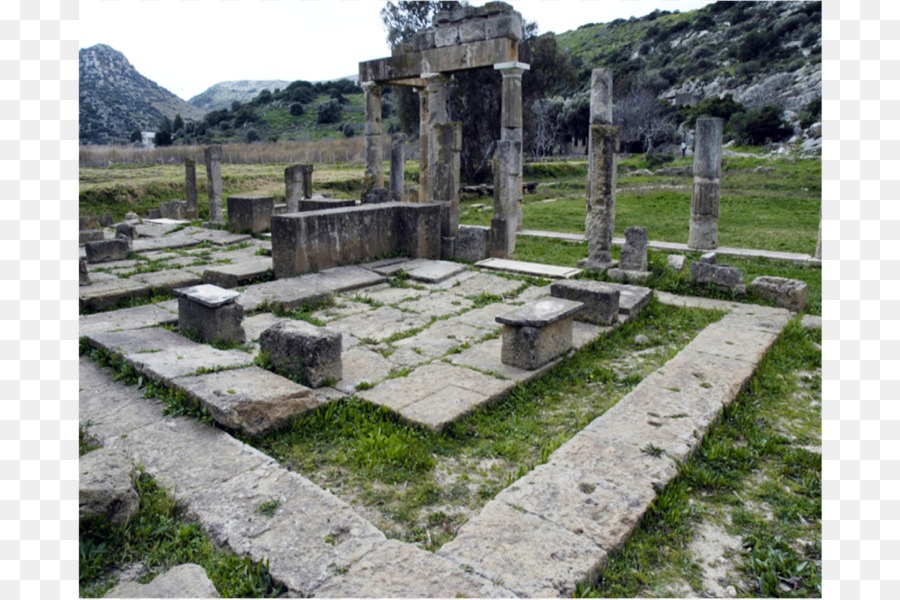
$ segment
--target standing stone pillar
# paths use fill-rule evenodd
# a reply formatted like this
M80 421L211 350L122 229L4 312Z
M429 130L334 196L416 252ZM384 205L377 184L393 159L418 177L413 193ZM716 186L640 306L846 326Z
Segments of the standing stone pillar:
M721 175L721 165L723 122L721 118L701 118L697 119L693 168L694 180L691 201L691 211L688 248L707 250L718 248L718 232L717 225L720 201L719 182Z
M285 184L286 212L291 213L299 211L299 201L302 199L307 199L311 198L311 184L313 165L309 164L295 164L288 167L284 170Z
M364 200L373 189L384 187L383 161L383 153L381 141L382 125L382 107L381 86L373 82L363 82L361 85L365 94L365 171L362 189L362 199Z
M404 179L405 157L405 148L406 136L403 134L393 134L391 140L390 173L390 192L393 201L404 201Z
M612 126L612 72L608 69L595 69L592 73L590 108L590 121L588 154L587 207L585 226L588 243L588 258L579 262L579 266L591 269L605 270L614 265L611 255L612 242L615 218L615 193L617 178L617 162L619 139L617 127Z
M420 117L419 130L419 194L418 201L421 203L427 202L428 184L428 132L429 102L427 88L417 88L417 92L419 96Z
M816 248L814 253L813 258L821 260L822 258L822 236L821 238L822 223L820 218L819 231L818 229Z
M511 62L494 65L494 69L500 71L502 76L501 125L501 142L511 142L519 144L520 154L518 161L519 171L517 179L512 183L516 190L516 201L513 207L516 224L516 231L522 231L522 208L523 197L522 186L522 160L521 151L523 139L522 112L522 74L531 68L527 63Z
M186 219L198 219L198 201L196 181L196 168L195 161L191 158L185 157L185 187L186 209Z
M462 136L460 122L437 123L433 126L435 151L434 160L433 201L441 203L441 235L452 247L452 241L447 239L456 237L459 227L459 219L460 215L459 200L460 157ZM453 252L451 247L447 257L452 258Z
M490 256L498 258L511 258L515 249L517 225L516 211L521 188L520 182L522 151L522 143L515 141L502 141L498 144L494 166L494 217L491 222L490 247Z
M443 123L447 120L446 109L446 85L447 77L439 73L424 73L421 77L427 81L428 111L428 121L426 130L427 134L428 146L426 155L427 159L428 179L426 183L426 202L434 201L435 157L434 132L434 124Z
M222 150L221 145L213 145L204 147L204 152L207 174L207 184L210 210L209 213L209 225L219 225L224 223L224 217L222 207L222 195L223 191L221 170Z

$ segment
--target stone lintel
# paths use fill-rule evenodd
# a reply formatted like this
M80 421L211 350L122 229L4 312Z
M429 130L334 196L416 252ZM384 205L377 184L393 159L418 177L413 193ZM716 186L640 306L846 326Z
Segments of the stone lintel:
M373 82L395 85L398 80L402 82L417 78L423 73L448 72L490 66L500 63L515 62L518 56L518 41L504 37L409 53L391 57L361 62L359 64L360 81Z

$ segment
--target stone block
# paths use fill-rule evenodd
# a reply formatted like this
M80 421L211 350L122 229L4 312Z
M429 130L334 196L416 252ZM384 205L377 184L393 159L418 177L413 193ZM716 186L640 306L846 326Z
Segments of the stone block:
M708 215L719 218L720 196L720 187L718 181L694 180L691 199L691 215Z
M513 12L514 13L500 14L488 17L485 22L485 39L502 38L508 38L514 40L523 40L523 28L521 16L517 13Z
M692 214L690 219L689 228L689 232L688 247L693 249L708 250L714 249L718 247L718 218L712 215Z
M151 208L147 210L147 218L150 219L157 219L161 218L161 212L159 208Z
M455 255L456 237L441 237L441 259L452 260Z
M111 280L97 281L87 286L79 287L79 307L84 310L91 310L95 311L106 310L116 307L121 302L127 299L150 296L151 286L127 279L116 278Z
M270 196L230 196L227 201L228 219L228 230L237 233L261 233L269 229L274 206L274 198Z
M667 255L667 262L668 266L678 273L683 271L686 259L683 255Z
M356 207L356 201L351 199L336 199L315 197L317 198L305 199L299 200L298 207L298 212L305 212L323 210L328 210L338 208Z
M532 302L515 311L496 317L496 321L503 324L501 356L501 361L505 364L529 370L534 370L567 352L572 346L572 322L575 315L583 309L584 303L557 298L548 298Z
M91 285L91 279L88 272L87 263L85 258L79 258L79 286Z
M178 386L203 407L207 409L214 420L222 426L251 435L261 435L288 425L292 418L317 407L319 403L308 388L257 366L253 366L241 369L233 369L178 379Z
M718 289L722 291L733 291L738 293L742 293L746 291L743 276L739 269L722 264L711 264L699 261L694 261L691 265L690 279L692 283L703 285L711 282Z
M459 44L460 40L459 29L459 25L445 25L445 26L436 27L434 35L435 46L438 48Z
M485 39L485 19L481 18L472 18L462 21L459 25L459 41L462 43L466 43L483 40Z
M137 238L138 236L136 229L134 225L130 223L120 223L116 225L116 233L115 237L119 238L123 238L133 240Z
M516 224L515 219L500 217L491 219L490 240L490 256L497 258L507 258L512 257L515 248L516 232Z
M612 73L611 69L600 68L592 70L590 104L590 125L608 125L612 124L613 95L613 88Z
M209 578L206 572L201 566L187 563L176 566L157 576L147 584L142 584L135 582L125 582L118 585L105 594L104 598L216 598L220 597L215 586Z
M389 190L385 188L374 188L364 197L363 202L365 204L381 204L389 202L392 200L391 195Z
M803 311L807 297L807 285L804 281L772 276L761 276L754 279L749 286L759 296L773 302L778 306L797 312Z
M177 220L185 220L187 215L187 205L186 201L174 200L173 201L160 203L159 207L160 213L160 218L163 218Z
M717 264L717 253L713 252L708 252L701 255L699 259L699 262L713 265Z
M483 227L464 225L460 225L455 240L454 259L475 263L489 257L490 229Z
M268 353L269 361L273 368L288 376L298 376L309 383L310 387L320 387L342 379L342 362L341 358L342 340L341 332L315 326L304 321L296 321L292 320L279 323L265 330L260 336L259 341L261 351Z
M467 270L466 266L462 264L454 262L439 260L420 265L407 271L408 276L412 279L426 283L439 283L446 280Z
M79 232L79 244L83 245L88 242L101 241L105 239L103 230L98 229L91 229L87 230L83 230Z
M119 238L115 239L87 242L85 246L87 262L92 264L96 263L123 260L127 258L131 248L130 240Z
M259 280L267 276L272 268L272 258L264 258L260 258L229 265L219 265L204 269L202 282L225 288L234 288L253 280Z
M696 120L695 151L693 166L693 176L708 179L720 179L721 173L723 119L715 117L703 117Z
M195 336L206 342L245 342L245 334L241 324L244 309L234 301L238 293L207 284L172 290L178 296L179 330L183 333Z
M93 229L100 229L101 227L99 217L95 216L86 215L79 217L79 228L81 231Z
M619 268L626 271L647 271L648 264L647 259L648 231L643 227L632 226L625 229L625 238L626 240L621 252Z
M139 499L132 480L134 468L130 460L122 451L110 448L99 448L82 456L79 460L79 519L100 518L114 525L122 525L138 513Z
M606 271L607 276L612 280L616 282L640 284L646 283L649 279L651 273L647 271L627 270L619 268L611 268Z
M419 52L431 49L435 47L435 40L434 29L430 28L416 32L413 37L412 40L413 51Z
M576 315L577 320L597 324L609 325L615 323L619 313L620 291L612 286L599 282L585 280L555 281L550 288L550 293L554 297L583 303L584 309Z

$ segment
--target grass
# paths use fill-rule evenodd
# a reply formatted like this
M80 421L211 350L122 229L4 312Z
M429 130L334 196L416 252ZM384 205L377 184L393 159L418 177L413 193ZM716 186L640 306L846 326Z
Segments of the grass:
M613 554L597 582L579 587L579 595L586 597L640 597L671 589L672 581L684 581L700 594L700 569L687 550L695 527L707 512L725 515L725 527L729 534L740 536L744 544L736 562L743 581L737 583L742 595L765 597L821 597L821 455L804 447L821 443L820 409L821 383L820 375L803 375L821 369L821 332L806 330L795 319L786 327L741 394L723 412L692 457L680 469L678 476L659 494L639 526L619 552Z
M327 404L295 421L290 430L244 440L353 503L355 508L381 527L390 536L434 550L453 536L468 514L473 514L499 491L547 459L550 453L615 403L652 370L670 357L698 331L721 316L718 312L677 309L653 302L640 316L559 364L538 381L516 387L501 403L481 409L437 433L405 423L396 414L353 397ZM643 332L651 341L639 347L633 344L633 337ZM631 353L650 348L631 362Z
M269 598L277 596L285 591L282 586L275 584L269 575L267 563L239 557L217 550L196 523L187 519L181 506L170 498L151 476L139 467L135 483L140 501L139 513L124 525L114 527L106 520L81 520L79 524L79 597L101 597L116 583L112 571L139 562L143 564L145 572L137 581L146 584L155 576L179 564L192 563L202 566L222 597L240 597Z

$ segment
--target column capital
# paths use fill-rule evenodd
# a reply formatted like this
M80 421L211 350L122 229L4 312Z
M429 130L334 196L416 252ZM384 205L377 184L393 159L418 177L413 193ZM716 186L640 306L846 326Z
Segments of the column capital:
M526 71L530 70L530 64L518 62L508 62L504 63L499 63L494 65L494 70L499 70L503 76L513 76L520 75Z
M374 81L367 81L365 82L361 82L360 86L366 94L375 93L380 93L382 86Z

